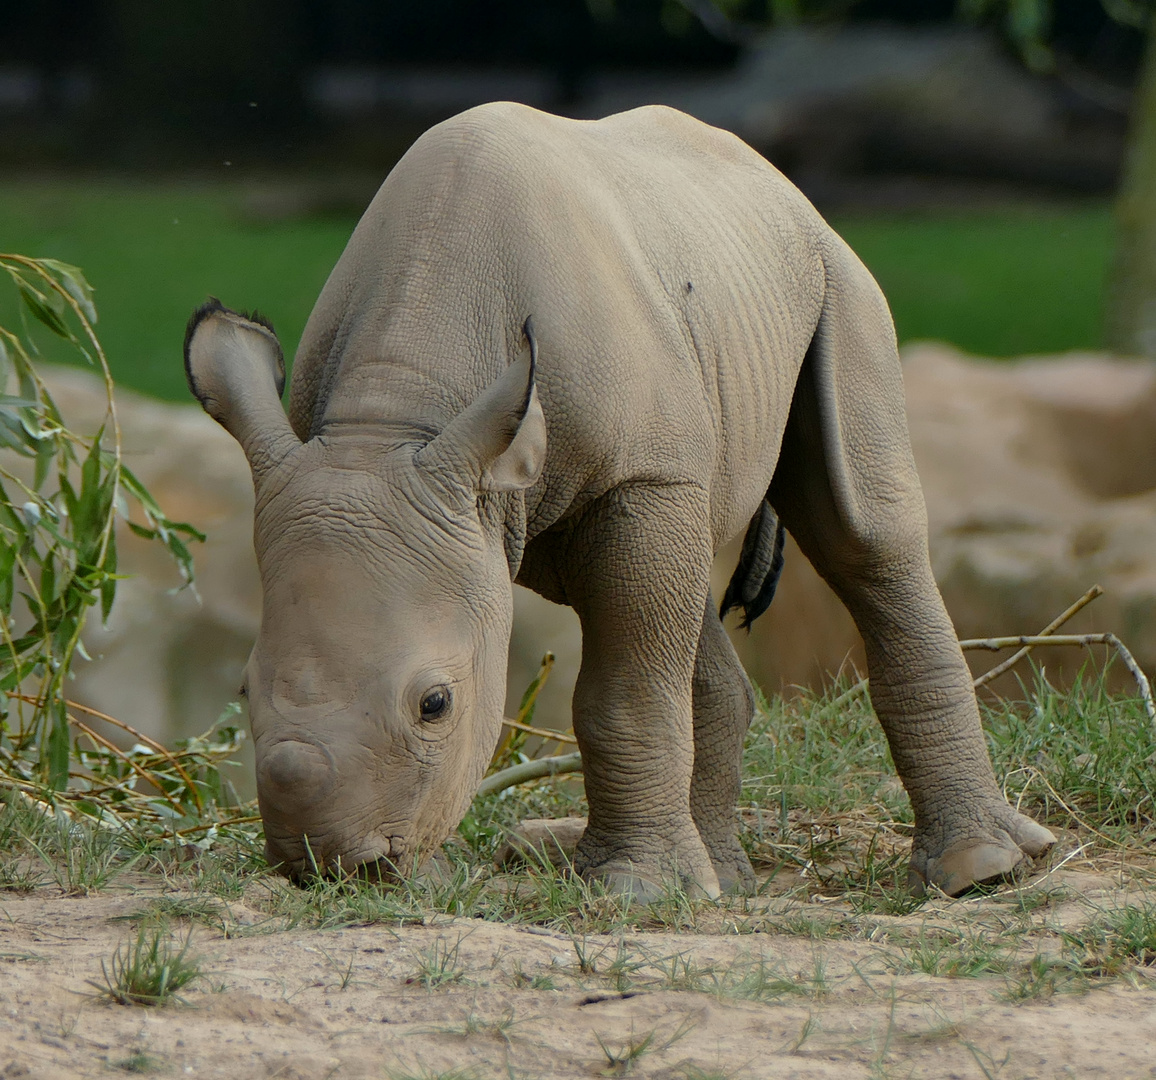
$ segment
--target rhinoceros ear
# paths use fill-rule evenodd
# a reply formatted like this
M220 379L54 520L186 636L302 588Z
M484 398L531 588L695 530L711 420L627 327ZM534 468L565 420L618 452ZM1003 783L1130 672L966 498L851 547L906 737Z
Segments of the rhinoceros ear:
M258 315L245 316L226 309L213 297L193 313L187 328L184 347L185 368L189 387L207 412L231 433L243 449L257 481L290 451L301 443L291 429L280 400L286 378L281 346L271 326Z
M418 454L417 461L424 468L460 484L471 485L480 491L496 492L520 490L530 487L538 478L545 462L547 441L545 421L536 386L537 348L531 320L527 319L524 328L528 350Z

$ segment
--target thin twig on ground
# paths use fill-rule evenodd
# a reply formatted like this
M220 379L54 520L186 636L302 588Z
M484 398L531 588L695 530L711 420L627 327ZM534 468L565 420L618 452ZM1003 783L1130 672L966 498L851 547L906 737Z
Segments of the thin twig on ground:
M1017 652L994 668L973 680L973 687L978 690L1009 670L1033 649L1040 646L1085 646L1101 644L1114 648L1136 683L1148 717L1156 724L1156 708L1148 679L1130 652L1117 636L1111 633L1075 635L1058 635L1053 632L1104 592L1100 585L1093 585L1086 593L1036 635L1011 636L961 640L959 644L962 650L986 649L993 651L1016 647ZM869 688L869 677L863 677L831 702L831 708L838 708Z

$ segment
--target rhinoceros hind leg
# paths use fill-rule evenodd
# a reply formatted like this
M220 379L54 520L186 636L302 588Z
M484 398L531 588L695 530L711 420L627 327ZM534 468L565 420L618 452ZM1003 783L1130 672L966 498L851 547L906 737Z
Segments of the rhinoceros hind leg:
M828 293L820 323L798 380L771 490L771 501L802 550L848 608L864 639L873 702L915 815L911 876L954 893L1014 870L1026 856L1036 856L1054 841L1049 832L1009 807L996 782L983 733L970 674L936 584L929 560L927 519L904 416L902 379L889 314L876 284L845 248L833 247L826 254Z

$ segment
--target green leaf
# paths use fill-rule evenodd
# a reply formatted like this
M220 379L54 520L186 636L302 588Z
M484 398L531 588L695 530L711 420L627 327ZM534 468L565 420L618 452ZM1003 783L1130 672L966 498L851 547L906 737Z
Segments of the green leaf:
M56 446L54 440L42 439L35 444L34 489L40 491L56 458Z
M26 523L22 515L17 514L13 507L6 488L0 482L0 529L6 529L16 535L23 536L26 530Z
M150 518L164 519L165 515L153 497L130 469L122 463L121 470L121 479L125 488L140 504Z
M183 535L191 540L202 542L206 541L206 535L189 523L170 521L148 491L128 468L122 465L121 479L124 489L139 502L153 528L146 528L130 521L128 526L137 535L147 539L159 539L176 561L187 586L192 585L195 578L192 555L187 546L177 534Z
M7 613L11 612L14 593L14 573L17 550L16 545L0 542L0 611Z
M0 668L6 672L0 679L0 692L12 690L30 676L38 663L35 659L18 664L12 664L11 653L6 653L4 657L4 661ZM17 647L17 653L22 651Z
M22 420L18 415L4 410L0 410L0 444L16 451L24 456L32 456L39 445L38 441L31 438L25 429Z
M72 336L64 320L64 301L53 289L43 293L22 277L18 276L14 278L25 304L34 316L54 333L63 338L68 339Z
M56 582L55 559L47 558L42 566L40 580L40 594L42 601L45 605L51 605L56 595Z
M30 411L23 411L18 414L21 426L31 439L38 441L42 441L51 437L53 433L51 429L47 429L41 425L39 415Z
M107 622L115 597L117 579L115 575L117 567L117 552L115 531L110 533L104 564L104 568L107 573L100 585L101 597L101 610L102 622Z
M18 379L20 395L30 399L38 399L40 395L38 383L34 377L31 363L28 353L22 348L18 348L13 354L14 368Z
M97 314L93 299L93 290L80 268L52 259L42 259L38 261L44 266L56 272L63 288L76 302L89 322L94 325L97 321Z
M47 744L46 761L49 787L60 792L68 787L68 781L70 754L69 729L66 708L63 700L56 696L52 702L50 709L52 721Z
M82 465L80 490L78 494L75 509L69 508L74 520L73 525L74 534L85 550L91 552L99 539L103 524L107 516L106 501L100 479L100 454L98 442L94 442ZM111 499L111 490L107 495Z
M82 467L82 488L94 487L99 483L101 459L100 440L103 433L103 428L97 434Z
M58 657L66 656L68 648L77 631L79 623L79 617L76 613L58 618L54 627L52 635L52 643L54 654Z
M59 480L60 486L60 495L63 501L64 507L64 511L69 519L75 522L78 510L78 498L67 476L61 475Z
M171 531L182 533L195 541L203 543L207 540L207 534L201 531L191 524L182 522L168 522L168 527Z
M194 579L194 571L192 555L185 544L171 533L164 544L177 563L186 585L191 585Z

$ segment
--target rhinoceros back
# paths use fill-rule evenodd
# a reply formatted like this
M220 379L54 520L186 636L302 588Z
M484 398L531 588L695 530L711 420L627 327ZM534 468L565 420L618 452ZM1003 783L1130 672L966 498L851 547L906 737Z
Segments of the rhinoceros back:
M575 121L500 102L471 110L428 131L395 167L359 224L314 308L294 368L290 416L299 435L306 439L337 418L406 422L435 433L479 394L517 354L524 319L532 314L540 336L539 387L551 437L544 480L526 499L532 533L624 481L699 483L711 489L716 533L731 535L750 520L767 488L797 374L821 311L825 281L820 247L829 229L792 185L741 141L668 108L650 107L596 121Z

